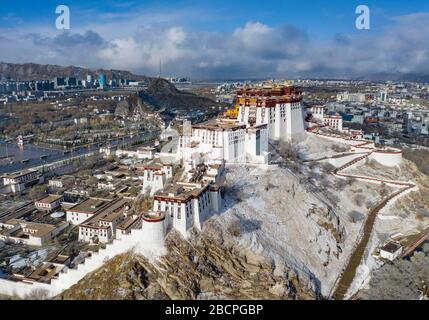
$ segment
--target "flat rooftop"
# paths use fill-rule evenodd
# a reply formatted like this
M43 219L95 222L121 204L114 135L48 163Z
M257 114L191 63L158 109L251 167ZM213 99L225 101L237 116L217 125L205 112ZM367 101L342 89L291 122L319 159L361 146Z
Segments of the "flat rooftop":
M402 246L402 245L396 242L390 241L392 242L390 242L381 248L381 250L391 253L394 253L398 251Z
M14 173L7 175L3 176L6 178L12 179L16 179L29 174L37 173L37 170L25 170L23 171L22 171Z
M221 121L214 119L215 120L211 120L198 124L192 126L193 129L199 129L215 131L233 131L246 128L246 125L242 124L238 124L234 122L226 121Z
M131 199L119 198L109 203L109 205L103 207L96 215L85 221L82 225L93 227L99 227L99 220L108 221L112 221L124 213L126 206L129 206L131 203Z
M135 218L131 217L127 217L122 223L117 226L117 229L124 230L126 230L133 226L137 221L141 219L140 217Z
M48 196L37 201L35 202L40 203L42 203L49 204L54 202L62 198L64 196L58 195L48 195Z
M69 211L86 213L90 213L94 214L96 212L101 209L109 203L111 202L111 200L94 198L90 198L86 200L69 209Z
M28 222L24 220L14 219L10 219L12 220L7 221L7 224L13 225L17 225L18 224L24 229L29 229L33 231L35 231L30 234L36 237L41 237L55 230L57 227L53 225L49 224L44 224L32 222Z
M200 185L202 184L192 183L185 183L177 182L179 183L171 184L163 190L156 193L154 197L159 200L163 198L175 200L179 201L184 202L192 198L196 198L209 187Z

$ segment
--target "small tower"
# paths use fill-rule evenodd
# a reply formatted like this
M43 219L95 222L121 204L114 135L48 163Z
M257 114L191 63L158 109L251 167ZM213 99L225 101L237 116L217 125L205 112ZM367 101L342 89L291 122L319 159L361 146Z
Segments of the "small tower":
M142 228L144 235L144 241L148 242L155 247L162 247L165 242L166 231L167 227L166 217L165 213L152 211L150 212L144 212L142 216Z

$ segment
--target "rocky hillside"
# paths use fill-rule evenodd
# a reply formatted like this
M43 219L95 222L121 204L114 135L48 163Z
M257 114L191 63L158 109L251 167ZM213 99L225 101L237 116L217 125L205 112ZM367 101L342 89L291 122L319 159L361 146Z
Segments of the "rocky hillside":
M140 255L133 253L128 253L112 259L101 268L86 277L79 283L60 295L57 299L192 299L314 299L316 295L313 290L314 286L309 279L300 279L295 272L284 267L281 271L270 258L248 251L239 250L233 236L213 219L205 225L203 234L194 234L190 242L186 241L176 233L171 233L167 240L168 254L156 262L150 262Z
M35 80L51 79L58 76L65 77L75 77L80 79L85 78L88 74L94 77L101 73L105 74L108 79L114 77L124 79L130 79L142 81L150 80L148 77L135 75L128 71L100 69L90 69L81 67L71 66L45 65L31 63L19 64L6 63L0 62L0 80L3 79Z
M218 104L210 99L187 92L177 90L175 86L166 80L158 78L151 81L147 89L140 92L140 97L144 103L156 110L167 109L167 110L176 109L188 110L192 108L210 107Z

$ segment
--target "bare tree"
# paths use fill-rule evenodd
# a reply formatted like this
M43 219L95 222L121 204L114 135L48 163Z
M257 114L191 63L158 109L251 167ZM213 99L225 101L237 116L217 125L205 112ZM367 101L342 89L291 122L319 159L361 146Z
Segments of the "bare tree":
M25 297L26 300L48 300L50 297L49 293L46 289L42 289L38 288L33 290L28 294Z
M337 190L341 190L345 188L347 185L347 184L346 180L342 179L337 179L335 182L335 187Z
M380 185L379 192L380 196L384 198L385 197L387 196L388 192L387 188L385 183L384 182Z
M357 223L358 222L364 220L365 217L366 216L361 213L357 211L352 211L348 213L349 220L353 223Z
M392 264L387 264L375 271L371 278L369 285L369 289L364 291L363 297L364 299L385 300L415 300L420 299L423 289L429 285L429 257L427 253L427 244L421 252L416 252L409 260L403 259L397 261Z
M354 197L354 201L357 206L362 207L366 198L363 194L358 194Z
M329 174L333 172L336 168L335 166L328 162L326 162L322 164L321 168L323 172Z
M352 186L356 181L356 179L352 177L347 177L346 180L347 185Z
M278 151L279 155L285 159L292 161L297 161L300 159L299 154L299 149L296 145L286 141L280 141L278 147Z
M340 153L345 152L349 149L345 146L339 145L337 144L333 144L335 145L332 145L331 149L334 151Z

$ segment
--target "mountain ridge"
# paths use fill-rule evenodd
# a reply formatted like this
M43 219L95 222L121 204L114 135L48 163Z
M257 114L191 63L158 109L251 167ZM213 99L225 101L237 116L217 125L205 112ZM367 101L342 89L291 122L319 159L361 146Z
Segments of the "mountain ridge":
M23 81L40 80L49 80L56 77L75 77L81 79L85 78L88 75L95 77L100 74L105 74L108 79L116 78L119 79L135 80L140 81L147 81L151 78L143 75L135 75L129 71L112 69L79 67L71 65L67 66L48 64L27 63L19 64L3 62L0 62L0 80L19 80Z

